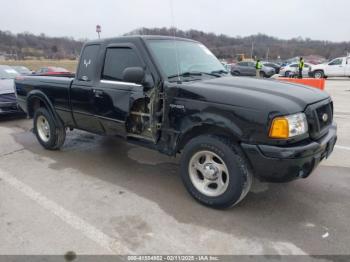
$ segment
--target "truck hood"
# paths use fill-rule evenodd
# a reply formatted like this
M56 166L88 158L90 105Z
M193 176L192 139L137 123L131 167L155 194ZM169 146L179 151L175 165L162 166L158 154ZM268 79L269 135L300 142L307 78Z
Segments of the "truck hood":
M189 92L197 100L203 100L203 101L230 105L235 106L284 114L291 114L304 111L307 105L329 98L328 94L315 88L283 82L276 80L267 80L239 77L223 77L213 79L182 84L179 90L179 96L189 97Z
M14 88L14 80L12 79L0 79L0 95L4 94L15 93Z

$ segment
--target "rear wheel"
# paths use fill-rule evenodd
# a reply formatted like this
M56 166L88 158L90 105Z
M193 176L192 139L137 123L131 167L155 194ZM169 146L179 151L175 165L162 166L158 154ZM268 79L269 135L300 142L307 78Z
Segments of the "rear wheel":
M184 184L188 191L196 200L205 205L215 208L227 208L236 205L246 196L250 189L252 182L252 175L249 169L248 164L244 157L240 152L240 148L226 139L214 136L201 136L191 140L184 149L181 159L181 174Z
M233 70L232 75L236 76L240 76L240 72L236 71L234 71Z
M45 149L52 150L58 150L63 144L65 140L66 134L65 129L63 125L59 125L54 119L51 113L45 108L40 108L35 111L34 118L34 132L39 142Z
M319 71L315 71L314 74L314 78L319 79L324 78L324 74L323 71L317 70Z
M285 73L285 77L289 77L291 73L291 71L286 71Z

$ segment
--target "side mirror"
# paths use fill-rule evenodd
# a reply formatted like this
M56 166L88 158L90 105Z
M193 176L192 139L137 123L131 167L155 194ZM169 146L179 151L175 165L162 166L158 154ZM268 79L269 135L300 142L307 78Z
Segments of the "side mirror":
M145 78L145 71L143 68L139 67L128 67L130 68L126 68L123 72L123 81L138 84L142 84Z

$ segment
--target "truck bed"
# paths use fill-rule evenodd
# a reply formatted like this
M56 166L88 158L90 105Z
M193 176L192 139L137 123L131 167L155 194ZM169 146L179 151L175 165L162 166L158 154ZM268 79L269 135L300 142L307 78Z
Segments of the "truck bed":
M74 78L68 77L37 76L24 76L16 79L16 85L17 99L18 103L23 110L28 113L27 106L27 97L29 93L34 90L43 91L39 93L44 93L52 103L52 104L56 111L62 119L69 120L69 122L73 122L70 105L69 96L70 98L69 91Z

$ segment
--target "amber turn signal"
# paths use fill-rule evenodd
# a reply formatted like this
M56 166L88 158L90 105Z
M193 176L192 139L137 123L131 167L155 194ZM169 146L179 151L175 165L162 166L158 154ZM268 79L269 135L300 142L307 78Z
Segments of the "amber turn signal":
M269 136L270 138L281 139L285 139L289 138L289 123L287 118L283 117L278 117L274 119L271 126Z

